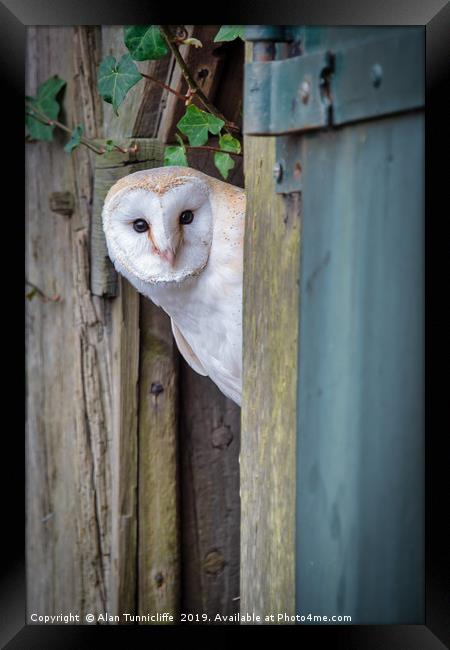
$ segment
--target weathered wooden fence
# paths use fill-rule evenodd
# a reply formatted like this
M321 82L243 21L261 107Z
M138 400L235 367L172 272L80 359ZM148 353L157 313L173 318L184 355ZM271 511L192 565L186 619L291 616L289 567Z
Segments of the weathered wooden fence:
M27 611L43 613L140 613L172 611L232 614L239 609L239 482L240 412L209 380L194 373L178 355L167 316L104 265L92 252L97 250L96 225L106 165L82 147L70 156L63 152L63 138L55 132L55 143L27 143L26 279L48 296L60 295L59 301L31 300L27 306ZM82 123L87 137L107 137L123 142L139 138L146 156L136 163L149 167L162 165L162 143L170 141L184 106L152 81L141 82L128 97L118 117L99 98L96 85L98 63L105 54L121 55L124 50L121 27L37 27L28 29L27 94L33 95L38 85L55 73L67 81L63 119L69 124ZM222 46L212 43L217 26L189 28L204 44L202 49L185 51L188 64L203 88L230 120L240 121L243 47L239 42ZM147 73L184 92L184 81L172 58L147 63ZM196 152L191 159L192 166L216 176L209 152ZM243 185L242 166L237 163L228 181Z
M423 37L417 29L254 26L247 52L245 111L245 178L247 202L244 260L243 436L239 467L240 411L210 381L191 370L178 355L167 316L115 274L107 258L99 222L104 191L122 173L162 164L162 143L171 141L184 105L148 79L137 86L116 118L110 107L99 102L95 75L102 55L123 53L122 30L115 27L31 28L28 40L27 93L33 96L37 85L55 73L67 80L63 119L71 124L83 123L87 136L139 143L139 155L125 159L117 154L95 160L82 148L68 158L58 133L53 144L27 144L27 279L44 294L60 300L32 299L27 308L27 555L28 613L184 613L272 615L301 613L351 615L353 623L420 623L423 612L423 483L421 479L423 440ZM189 28L205 45L185 53L191 70L220 110L236 123L241 117L243 46L239 41L219 47L212 42L217 27ZM184 92L180 70L167 58L147 64L149 74ZM216 172L208 152L191 153L191 165L214 176ZM243 167L237 164L228 180L243 186Z

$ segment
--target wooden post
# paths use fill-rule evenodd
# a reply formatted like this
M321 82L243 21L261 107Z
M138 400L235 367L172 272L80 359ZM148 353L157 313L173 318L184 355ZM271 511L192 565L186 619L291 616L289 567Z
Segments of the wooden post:
M247 200L244 263L243 384L242 435L240 463L241 483L241 613L254 613L261 616L281 612L295 614L295 472L297 380L299 252L300 234L299 195L286 199L276 194L272 172L275 162L275 137L247 137L245 141L245 173ZM247 61L251 51L247 45Z
M177 434L178 418L177 407L178 395L177 366L178 356L171 330L169 317L147 299L141 298L141 333L139 389L138 468L139 485L138 498L139 541L138 548L138 614L171 612L176 617L179 610L180 576L180 563L178 503L178 443Z
M26 341L27 353L27 412L26 435L27 493L27 612L61 612L98 613L109 607L110 529L110 470L109 459L111 422L109 313L107 304L91 295L89 289L89 225L92 194L92 159L84 148L69 156L62 150L66 137L55 130L54 143L39 142L27 144L26 277L48 295L60 294L59 302L43 302L37 296L27 303ZM28 31L27 94L35 96L37 86L55 74L68 81L64 100L69 122L84 123L87 136L95 137L101 121L101 106L95 99L98 94L90 81L99 61L99 29L89 27L78 30L62 27L30 27ZM55 193L74 196L73 214L53 210ZM83 76L75 74L81 67L85 71Z

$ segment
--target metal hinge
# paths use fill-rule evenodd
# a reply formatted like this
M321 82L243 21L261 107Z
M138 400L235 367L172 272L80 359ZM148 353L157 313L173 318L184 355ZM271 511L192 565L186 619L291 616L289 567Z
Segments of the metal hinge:
M290 136L314 130L333 127L420 108L424 106L424 33L422 29L408 28L378 35L375 28L362 42L350 42L333 50L311 52L288 58L269 60L276 57L276 41L290 41L295 31L278 27L274 32L264 31L264 27L248 29L246 38L257 42L258 59L245 65L244 98L245 103L244 132L250 135L277 135ZM275 169L278 192L299 191L301 173L296 173L295 164L292 169ZM279 160L290 156L294 143L292 137L278 138Z

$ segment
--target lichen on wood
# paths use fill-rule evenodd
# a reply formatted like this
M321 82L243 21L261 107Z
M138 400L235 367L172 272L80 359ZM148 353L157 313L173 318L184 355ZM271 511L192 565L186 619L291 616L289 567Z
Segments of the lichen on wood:
M297 373L300 213L299 194L284 198L276 193L272 173L275 162L275 139L270 137L248 137L244 139L247 201L244 259L243 377L242 437L240 463L241 484L241 613L252 612L261 616L280 612L295 613L295 472Z

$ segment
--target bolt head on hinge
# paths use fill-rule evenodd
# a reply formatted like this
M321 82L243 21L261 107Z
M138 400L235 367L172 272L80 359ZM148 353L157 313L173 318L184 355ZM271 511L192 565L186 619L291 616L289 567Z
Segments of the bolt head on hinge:
M377 63L372 66L371 71L371 75L372 83L375 88L379 87L381 83L383 75L383 69L381 65Z
M301 83L300 88L300 97L303 104L307 104L309 100L311 92L311 84L306 80L305 80Z
M282 177L283 173L283 168L281 162L277 161L274 166L273 169L273 178L274 178L276 182L281 182Z

